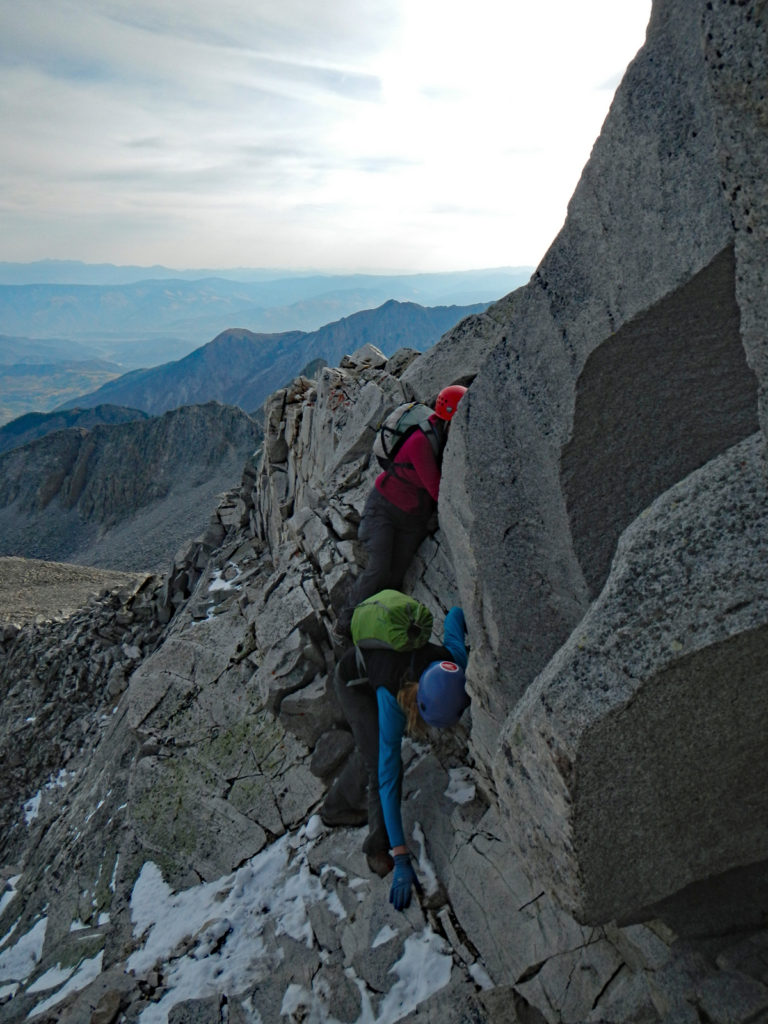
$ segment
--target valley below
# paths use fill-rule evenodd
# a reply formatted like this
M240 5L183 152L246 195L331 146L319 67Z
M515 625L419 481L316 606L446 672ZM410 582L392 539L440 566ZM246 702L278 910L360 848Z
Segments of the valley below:
M106 589L133 587L143 578L145 574L121 572L71 564L15 557L0 557L0 628L9 623L20 625L31 622L65 618L86 605L91 597Z

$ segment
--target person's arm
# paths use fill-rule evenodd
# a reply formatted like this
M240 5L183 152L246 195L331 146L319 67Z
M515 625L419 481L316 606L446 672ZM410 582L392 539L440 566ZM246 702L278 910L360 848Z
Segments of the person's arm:
M444 621L443 638L443 645L451 654L454 660L462 669L466 669L468 660L468 653L465 640L466 632L466 624L463 610L458 606L454 606L448 612Z
M401 744L406 722L405 715L392 694L382 686L376 690L379 713L379 790L385 823L394 860L394 868L389 900L397 911L405 911L410 904L412 887L421 892L421 887L411 862L410 854L405 843L400 804Z
M379 717L379 749L378 770L379 794L386 828L391 848L394 854L407 853L402 822L399 785L402 764L401 757L401 743L405 731L406 717L395 698L385 687L378 687L376 691Z

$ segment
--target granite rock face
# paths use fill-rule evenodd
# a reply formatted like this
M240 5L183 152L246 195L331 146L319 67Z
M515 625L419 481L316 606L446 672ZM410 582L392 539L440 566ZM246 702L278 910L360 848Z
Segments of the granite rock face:
M581 635L581 624L605 586L612 589L621 537L658 497L765 426L765 214L766 107L767 16L760 4L655 2L645 47L629 67L570 204L566 223L528 285L519 291L455 420L446 460L442 526L456 566L458 585L477 643L473 652L473 747L482 763L492 764L513 845L538 873L554 871L539 819L558 819L557 836L585 835L593 825L583 799L567 799L590 778L603 778L603 769L585 762L587 746L580 746L575 773L561 799L540 792L541 804L521 817L522 764L510 754L509 736L521 750L558 749L558 736L585 723L551 722L552 734L535 730L528 715L531 685L547 705L546 680L575 692L567 713L576 715L582 675L562 668L560 648ZM561 896L592 921L639 912L644 901L724 870L768 857L768 843L731 841L730 851L680 858L688 867L670 875L661 844L648 851L646 833L638 827L622 846L625 860L645 863L655 886L611 897L603 910L584 893L586 848L573 849L569 877L559 876ZM712 604L722 610L738 603L734 577L711 577L690 600L702 636L708 632ZM751 798L732 777L729 792L703 791L700 800L718 807L731 800L734 817L751 817ZM674 557L667 539L644 522L647 533L635 541L659 567ZM641 693L666 686L656 665L634 683L639 707ZM654 800L629 780L617 789L626 805ZM669 816L686 822L690 814L682 791L670 794ZM663 669L669 685L688 659L685 645ZM436 351L410 369L409 378L428 380ZM739 640L722 635L706 656L714 660ZM640 620L624 625L627 647L639 642ZM754 579L748 600L759 606L759 581ZM680 753L695 742L680 727ZM746 564L752 537L737 557ZM615 719L608 714L602 727L610 732ZM758 490L746 502L763 500Z
M504 728L496 767L519 846L535 859L535 850L547 847L549 857L541 863L551 887L582 921L648 916L650 907L699 879L764 860L768 769L757 755L768 729L768 714L764 698L768 662L768 496L762 434L756 434L692 474L658 498L622 536L607 583L572 635L528 690Z

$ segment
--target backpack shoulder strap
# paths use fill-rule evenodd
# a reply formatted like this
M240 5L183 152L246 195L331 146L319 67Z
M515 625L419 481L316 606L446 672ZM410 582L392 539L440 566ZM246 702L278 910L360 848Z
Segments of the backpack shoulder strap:
M357 667L361 677L367 677L367 667L365 661L364 655L359 646L355 646L355 658Z
M441 462L446 440L446 434L441 420L440 424L427 422L421 427L422 431L427 437L432 447L436 459L439 465Z

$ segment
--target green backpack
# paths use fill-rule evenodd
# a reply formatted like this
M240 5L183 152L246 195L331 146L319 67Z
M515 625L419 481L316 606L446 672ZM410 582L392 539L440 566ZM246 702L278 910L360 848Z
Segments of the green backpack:
M368 598L355 607L351 622L351 632L353 643L360 648L380 648L401 651L410 651L424 646L430 639L434 617L427 607L416 600L396 590L386 589Z

